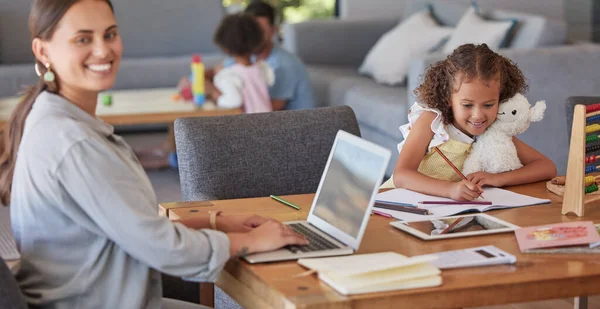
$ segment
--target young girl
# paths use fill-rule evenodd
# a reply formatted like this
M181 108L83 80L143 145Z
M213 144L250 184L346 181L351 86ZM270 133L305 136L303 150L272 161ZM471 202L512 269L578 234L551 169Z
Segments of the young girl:
M272 250L288 244L307 244L306 240L282 223L256 216L245 217L220 214L216 212L175 222L158 216L156 196L147 176L125 141L113 133L113 128L95 116L98 93L113 86L122 56L122 45L111 2L107 0L34 0L32 6L29 22L39 81L28 92L16 108L0 136L0 204L10 205L12 229L22 258L17 279L27 303L36 308L191 308L186 304L162 299L161 272L193 280L214 280L230 256Z
M254 17L247 14L228 15L223 19L214 36L214 42L227 54L235 60L235 64L219 70L214 77L214 84L218 91L209 91L209 97L216 102L218 106L228 108L242 107L245 113L271 112L273 109L267 88L274 83L274 72L264 61L253 62L251 58L261 45L263 41L263 33L258 23Z
M465 175L468 180L463 180L433 149L436 145L453 163L460 170L476 137L481 134L495 121L499 106L517 93L525 92L528 86L522 73L514 62L490 50L486 44L478 45L468 44L459 47L444 60L432 65L425 74L423 83L414 91L419 100L410 109L408 113L409 123L400 127L405 140L397 146L400 153L392 179L394 186L433 195L446 197L461 201L473 200L481 195L483 186L491 186L498 187L528 183L553 178L556 174L556 167L552 161L514 136L513 139L519 158L524 166L520 169L497 174L482 172Z

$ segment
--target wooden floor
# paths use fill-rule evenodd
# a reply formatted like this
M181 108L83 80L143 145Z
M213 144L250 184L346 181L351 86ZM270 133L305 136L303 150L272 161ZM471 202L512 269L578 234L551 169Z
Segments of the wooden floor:
M552 300L533 302L516 304L495 306L489 306L473 308L471 309L573 309L573 299L555 299L557 300ZM600 308L600 295L588 297L588 309L596 309Z

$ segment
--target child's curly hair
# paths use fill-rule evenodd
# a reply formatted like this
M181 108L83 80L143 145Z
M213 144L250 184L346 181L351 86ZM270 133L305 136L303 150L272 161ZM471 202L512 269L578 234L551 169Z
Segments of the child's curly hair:
M440 61L429 67L424 76L424 81L414 92L420 102L432 108L438 109L442 112L444 124L452 123L454 119L450 103L452 94L464 80L469 81L476 78L486 81L498 79L501 87L499 102L503 103L517 93L525 93L528 89L527 82L522 72L513 61L492 51L486 44L477 45L471 44L466 44L457 48L444 60Z
M224 17L221 22L214 35L213 39L216 44L228 54L232 56L245 56L250 55L260 48L260 47L263 42L263 32L254 16L247 14L232 14Z

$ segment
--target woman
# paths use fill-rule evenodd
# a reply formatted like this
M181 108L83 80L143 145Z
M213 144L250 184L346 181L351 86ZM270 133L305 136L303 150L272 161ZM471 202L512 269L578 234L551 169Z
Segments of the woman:
M0 149L0 197L3 204L11 204L12 227L22 256L22 266L17 278L28 303L43 308L176 308L176 304L162 301L160 272L199 281L214 280L229 257L255 252L272 250L288 244L306 244L306 240L281 223L256 216L246 218L213 214L176 223L157 215L157 201L149 180L130 148L120 137L113 134L113 128L94 116L98 93L112 87L121 60L122 46L111 3L107 0L34 0L29 21L32 38L32 47L40 80L26 95L13 114L3 134Z

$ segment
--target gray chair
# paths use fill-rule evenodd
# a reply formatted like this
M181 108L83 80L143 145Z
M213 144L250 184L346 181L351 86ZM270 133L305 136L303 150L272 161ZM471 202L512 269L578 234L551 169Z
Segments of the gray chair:
M309 193L316 191L337 131L343 130L356 135L361 135L355 115L350 107L341 106L315 109L201 118L183 118L175 121L175 135L183 200L188 201L244 198L276 195Z
M271 194L279 195L311 193L316 191L336 134L339 129L360 136L360 130L353 110L346 106L315 109L201 118L182 118L175 121L175 134L183 199L187 201L244 198L267 196ZM239 304L217 287L214 291L214 308L241 308ZM205 283L201 289L211 289Z
M0 308L5 309L27 309L27 306L22 296L21 292L17 283L12 273L5 262L0 258Z

